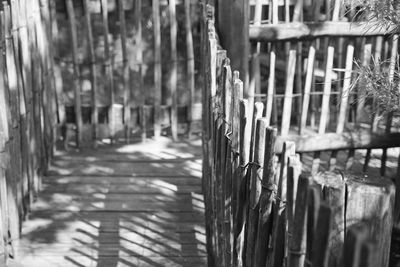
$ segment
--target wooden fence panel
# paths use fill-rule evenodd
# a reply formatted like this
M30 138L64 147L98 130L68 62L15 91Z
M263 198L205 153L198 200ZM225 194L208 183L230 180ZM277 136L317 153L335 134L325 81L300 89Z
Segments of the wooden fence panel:
M297 153L329 151L341 149L350 150L346 166L350 165L354 148L394 146L392 142L386 144L381 140L372 145L372 139L360 145L356 138L349 138L350 144L339 146L336 142L349 133L344 130L350 119L352 110L357 109L349 104L354 97L350 92L355 42L342 43L347 47L345 54L341 49L337 49L342 61L335 57L336 42L312 42L306 56L310 62L304 62L306 78L302 86L309 96L295 100L299 93L295 92L294 82L303 71L296 65L296 61L302 62L304 58L296 56L302 45L292 49L288 46L286 81L283 91L285 98L274 110L271 105L266 111L270 117L263 117L263 104L241 96L242 86L237 72L231 73L229 57L225 59L225 50L217 48L214 24L208 15L206 22L203 42L206 46L204 75L205 79L203 105L210 108L203 113L205 124L204 148L205 162L209 164L211 172L204 172L206 204L206 221L214 227L215 234L207 237L214 258L209 266L309 266L353 266L355 260L374 265L370 250L377 244L385 248L378 258L381 266L387 266L389 232L393 225L394 186L391 181L372 177L362 178L343 173L317 173L317 163L314 176L304 172L305 165ZM353 226L364 225L368 230L368 237L373 239L375 244L368 242L357 244L345 240L345 234ZM316 68L325 67L325 73L321 78L329 83L315 90ZM324 115L316 117L312 113L315 102L318 95L318 104L325 109ZM340 14L339 1L335 1L335 9L324 14L336 20ZM319 122L314 127L315 134L301 135L297 133L308 133L309 121L313 116ZM331 121L332 101L340 103L338 117ZM329 59L323 62L317 52L320 48L327 52ZM344 65L343 74L334 74L334 64ZM332 94L338 85L343 89L339 98ZM302 105L296 117L291 115L297 103ZM333 82L333 75L343 76L344 82ZM277 118L279 122L272 120L272 112L282 112ZM294 19L299 20L299 6L295 7ZM325 148L321 138L331 136ZM287 19L291 11L282 6ZM336 154L332 153L330 161L333 167ZM281 125L280 136L273 126ZM372 202L363 202L367 196ZM374 237L377 231L381 237ZM361 192L368 193L361 197ZM367 129L359 131L371 132ZM377 204L378 197L382 201ZM292 129L301 124L300 128ZM361 259L360 254L366 255Z

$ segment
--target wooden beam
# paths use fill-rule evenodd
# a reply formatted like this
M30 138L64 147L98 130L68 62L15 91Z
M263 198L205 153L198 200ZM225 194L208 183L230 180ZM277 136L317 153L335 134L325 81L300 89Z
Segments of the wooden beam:
M308 39L326 36L334 37L351 36L378 36L391 34L395 30L395 26L381 27L376 23L370 22L361 22L357 23L353 22L339 22L328 21L324 22L306 22L304 23L296 22L272 25L273 24L266 24L258 26L254 25L250 25L249 32L249 37L251 41L262 41L266 42L281 41L295 39Z
M291 135L278 137L275 148L277 153L281 153L283 144L286 141L291 141L295 142L297 153L302 153L320 151L355 149L364 149L371 148L369 149L381 148L400 147L400 133L394 133L384 134L372 133L365 129L360 130L354 130L341 133L309 134L311 135Z

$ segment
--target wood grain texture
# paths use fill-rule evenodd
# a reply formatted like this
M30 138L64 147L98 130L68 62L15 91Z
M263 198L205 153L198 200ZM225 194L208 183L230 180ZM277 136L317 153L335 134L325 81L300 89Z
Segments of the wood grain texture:
M44 178L44 190L35 204L29 220L23 226L21 243L18 247L19 257L16 261L23 264L29 262L29 266L73 266L78 261L81 265L92 264L97 261L97 266L112 266L117 264L149 266L153 265L162 266L166 264L170 266L205 266L207 257L205 249L204 205L201 193L201 171L192 177L181 177L172 175L167 178L146 176L136 178L120 176L102 176L101 172L95 172L90 176L64 176L60 170L58 176L48 176ZM200 146L188 144L177 148L171 141L167 141L170 147L163 150L160 143L146 142L157 147L158 153L169 153L172 146L176 155L191 154L188 160L181 163L168 161L164 164L159 161L147 161L145 149L140 144L128 146L132 151L143 150L143 160L141 164L148 174L169 170L174 171L180 169L188 173L193 169L201 170L201 161L199 155ZM108 165L102 155L105 151L117 158L120 154L119 150L99 147L97 151L88 152L87 156L102 161L104 166ZM90 168L90 166L81 166L72 156L59 160L57 164L82 169ZM117 175L124 175L123 167L116 167Z

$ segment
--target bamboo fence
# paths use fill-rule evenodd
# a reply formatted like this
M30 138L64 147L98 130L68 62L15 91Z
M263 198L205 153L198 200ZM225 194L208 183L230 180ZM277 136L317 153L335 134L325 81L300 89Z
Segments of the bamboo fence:
M73 118L66 122L69 135L65 137L65 143L75 137L77 144L91 144L96 145L96 141L109 138L113 141L121 138L129 142L135 132L141 132L141 139L144 140L152 133L156 138L167 132L176 140L179 134L187 133L191 135L199 131L197 126L201 118L200 113L200 103L195 102L196 81L193 14L196 6L194 0L174 1L145 1L139 0L125 1L121 0L109 1L105 0L91 1L84 0L82 8L72 0L66 0L66 13L68 14L69 30L72 42L71 50L73 70L74 88ZM91 114L90 119L83 119L83 110L82 89L83 77L82 70L88 63L90 68L90 81L91 99L89 108ZM119 70L115 61L116 48L109 36L119 34L121 38L122 62L122 85L123 89L122 102L118 99L116 74ZM94 26L100 24L96 19L98 14L101 14L102 35L104 43L103 56L96 55L96 36L93 30ZM152 29L152 44L153 58L152 62L144 62L144 57L148 52L145 47L143 27ZM105 79L105 87L110 104L106 107L99 103L99 78L102 74ZM162 39L161 24L164 20L162 14L165 10L168 14L169 32L169 45L163 44L168 41ZM184 31L186 52L185 60L178 56L178 35ZM149 63L152 67L153 88L145 88L144 80ZM151 26L144 24L142 11L151 7ZM84 16L86 36L80 36L77 28L81 17ZM178 83L183 85L187 101L183 104L178 93ZM126 22L128 17L135 16L134 29ZM100 109L108 109L106 119L100 119ZM87 51L89 63L83 61L80 55L83 51ZM180 28L178 22L178 15L184 18L184 27ZM110 27L114 27L118 23L118 32L110 32ZM164 75L164 66L168 66L168 79ZM185 75L178 75L178 69L181 65ZM169 57L165 58L164 46L169 50ZM86 39L87 47L82 47L82 39ZM135 45L136 50L132 54L130 45ZM182 10L182 14L176 12L178 7ZM103 65L103 71L98 68L98 64ZM131 41L130 35L135 35ZM148 91L152 92L149 97ZM131 43L134 39L135 44Z
M41 187L41 176L46 172L49 162L52 157L56 140L57 125L59 118L57 111L58 105L56 100L54 64L53 59L53 32L52 28L54 17L51 9L54 5L54 0L11 0L13 1L2 1L0 15L1 35L0 48L1 52L0 61L0 183L0 265L5 266L8 257L16 257L14 249L20 235L21 223L26 217L32 203Z
M273 101L249 94L248 100L243 97L244 92L262 92L262 89L246 88L240 78L240 73L232 70L227 51L220 46L214 22L214 8L203 3L202 49L204 85L203 96L203 189L205 201L206 233L209 266L389 266L390 241L394 222L395 186L391 180L365 175L354 175L344 171L332 171L320 172L317 165L322 152L329 152L335 159L337 150L352 151L359 149L398 147L398 135L385 131L371 134L370 128L347 131L343 130L355 121L355 114L349 122L350 107L349 90L354 52L354 40L342 43L346 48L346 53L342 52L344 69L341 87L336 120L332 121L330 113L334 113L329 98L332 94L332 87L338 84L333 78L333 66L336 47L328 40L324 42L307 41L310 46L288 44L290 38L281 43L268 46L269 69L268 92ZM322 76L322 92L311 93L316 81L315 73L318 66L323 66L329 75ZM309 105L310 101L325 111L318 115L319 124L310 128L310 116ZM277 62L281 57L285 58L285 82L281 89L276 85L279 72ZM303 67L307 94L294 91L296 83L300 80L296 75ZM305 48L309 48L308 61L299 68L296 63ZM303 160L304 153L315 153L311 169ZM320 50L327 51L324 63L312 62L314 58L321 58ZM258 54L256 45L254 58L261 57L257 62L262 62L262 48ZM280 104L272 105L279 97L283 98ZM312 95L317 95L320 99L311 101ZM295 7L288 10L285 14L291 14ZM280 4L277 0L265 4ZM250 86L263 83L250 82ZM258 41L266 41L261 38L254 38ZM270 11L278 10L278 5ZM280 96L278 89L284 90ZM253 30L250 26L250 38ZM387 38L390 45L392 39Z

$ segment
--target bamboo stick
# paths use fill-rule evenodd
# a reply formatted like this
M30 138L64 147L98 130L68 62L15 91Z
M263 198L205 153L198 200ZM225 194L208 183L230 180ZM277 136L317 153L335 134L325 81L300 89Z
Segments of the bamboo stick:
M46 101L45 108L48 114L47 116L48 118L47 120L50 127L48 127L48 135L50 136L50 140L47 140L47 149L49 157L46 168L47 171L50 160L53 156L55 151L55 138L57 134L57 128L56 130L57 122L56 97L53 88L55 88L54 63L54 59L53 45L51 45L52 36L50 16L49 0L40 0L39 5L40 5L41 27L41 31L43 31L43 63L45 70L44 76L45 74L44 80L46 84L47 91L46 89L44 96Z
M41 75L40 60L38 44L38 33L36 30L36 25L38 22L39 13L37 8L36 1L28 1L27 3L26 10L27 14L31 14L28 21L29 37L29 47L32 53L32 67L32 77L32 85L33 119L35 142L36 148L34 145L36 155L33 162L34 166L34 193L36 196L40 189L41 185L41 175L43 172L41 165L44 158L45 160L45 155L43 147L43 132L41 120L41 94L42 96L41 89Z
M104 63L105 73L107 81L107 86L109 90L110 106L108 112L108 117L110 136L112 142L115 137L116 126L116 122L114 106L115 100L113 69L113 60L110 51L109 37L108 14L108 0L101 0L102 20L103 24L104 46Z
M0 40L0 125L2 130L1 139L2 137L1 146L1 153L10 156L7 152L6 141L8 141L10 137L12 127L11 122L10 109L8 100L9 98L9 93L7 89L5 84L6 80L5 76L6 72L5 59L4 61L5 49L5 44L4 17L4 11L0 11L0 18L2 27L0 33L1 31ZM8 205L7 178L5 168L0 168L0 198L2 218L3 234L0 238L4 239L4 243L9 244L9 236L8 232L10 228L9 227L10 215ZM7 166L10 166L10 162L8 162ZM5 166L5 160L1 160L3 161ZM6 256L9 254L7 252Z
M306 244L307 217L307 206L310 181L309 178L300 177L298 183L298 187L296 199L296 206L294 214L293 229L291 241L293 241L289 244L288 259L288 267L301 267L305 266Z
M97 82L97 77L95 61L96 61L94 47L93 33L92 29L91 16L89 8L89 0L83 0L83 6L85 14L85 20L87 32L88 44L89 55L90 61L90 69L91 91L91 97L92 111L91 118L93 130L92 128L93 147L97 147L98 131L98 116L97 97L98 93Z
M56 103L58 110L58 123L62 126L64 126L66 122L65 106L63 94L63 83L61 71L59 63L54 63L54 73L56 81L56 95L57 99ZM52 34L53 40L52 40L54 52L54 57L57 58L59 57L59 34L57 21L56 8L56 4L55 0L50 0L50 14L52 25ZM21 0L21 6L26 6L26 4L22 4Z
M257 120L255 143L254 147L255 147L253 163L250 167L250 187L249 210L247 229L246 231L247 233L246 262L246 266L253 266L255 254L255 246L257 237L257 233L259 217L259 200L261 193L262 186L261 185L261 177L263 177L263 168L260 166L264 166L265 140L268 122L265 118L261 118Z
M170 29L171 55L171 75L170 79L171 101L171 130L173 139L177 141L178 135L178 116L177 111L178 113L177 107L178 103L177 88L177 66L178 68L177 61L178 57L177 52L177 36L178 28L177 30L176 9L176 0L169 0L169 7Z
M185 8L185 22L186 40L187 66L187 84L189 89L190 95L188 107L188 116L190 125L189 126L189 135L190 137L193 130L193 126L192 124L194 120L194 114L193 106L195 102L195 72L193 38L192 30L191 13L191 0L184 0Z
M136 59L138 63L138 84L137 89L141 92L139 100L139 112L141 128L141 139L143 143L146 140L147 136L147 127L145 111L146 95L145 93L146 91L143 85L143 55L142 46L138 45L136 53ZM136 44L142 44L142 0L135 0L135 15L136 21L135 19L136 31L135 40Z
M253 266L265 266L267 261L268 252L268 248L271 232L271 228L273 225L273 209L275 197L275 180L274 182L275 168L274 164L275 156L274 148L277 134L277 130L268 126L265 135L265 151L264 155L262 183L259 201L259 210L257 234L255 241L255 250Z
M307 118L310 100L310 94L312 86L314 69L315 57L315 44L313 43L309 48L309 52L307 60L307 65L306 78L304 88L304 93L302 106L301 117L300 121L299 134L302 135L307 123Z
M29 180L28 163L29 159L28 154L28 142L29 136L27 124L27 120L26 101L24 93L24 87L21 64L22 59L21 57L19 41L20 15L19 9L16 0L10 1L12 27L11 31L12 37L12 46L18 90L17 94L18 108L18 115L17 119L19 124L19 139L17 139L18 153L21 163L19 164L20 170L20 177L22 194L21 205L21 215L25 216L30 204L29 197Z
M19 228L21 221L21 204L22 202L20 176L21 178L21 157L18 143L20 139L19 132L19 118L18 83L15 62L14 60L11 31L11 12L9 4L3 0L4 18L4 23L2 23L5 41L5 50L6 54L5 59L6 67L5 69L7 77L7 88L9 96L9 103L11 119L11 132L10 136L14 136L10 143L10 147L11 165L7 175L7 182L9 185L10 190L7 190L9 207L9 222L10 230L9 228L11 239L17 243L20 236Z
M74 69L74 91L75 109L76 131L76 144L79 148L82 144L82 137L83 139L82 131L83 123L82 119L81 100L81 76L79 68L78 49L78 44L76 26L75 13L73 4L72 0L66 0L67 10L68 15L69 19L69 24L71 36L72 46L72 53Z
M155 85L154 92L154 135L157 140L161 135L161 111L160 107L162 100L161 98L162 94L161 89L162 91L162 83L161 85L162 80L161 59L161 32L160 17L160 13L159 0L154 0L152 4L153 16L154 45L154 56L155 60L154 71L154 81Z
M270 59L270 65L268 83L267 100L265 108L266 110L266 114L265 116L267 120L269 125L271 121L273 106L275 90L275 75L276 57L276 53L275 49L274 44L271 44ZM278 24L278 10L277 1L271 0L271 14L272 18L271 22L274 24Z
M122 52L123 64L123 82L124 92L123 97L124 115L125 137L127 143L131 142L130 141L131 131L131 96L130 79L130 75L129 60L127 50L127 35L125 15L124 0L118 0L118 12L120 25L121 41Z
M19 5L21 24L19 28L19 40L21 48L22 70L23 81L24 87L24 94L27 112L27 123L28 139L29 145L28 150L29 156L27 161L28 167L29 198L29 202L31 205L33 201L34 189L35 171L35 167L37 144L35 138L34 113L33 106L33 97L32 68L31 64L32 58L32 54L30 50L30 42L28 32L28 21L26 9L27 9L27 5L25 0L20 0Z
M291 122L291 118L293 98L293 91L294 81L296 70L296 55L297 51L295 50L290 50L288 61L286 83L285 88L285 92L284 103L282 112L281 131L281 135L284 136L289 134L289 130Z

